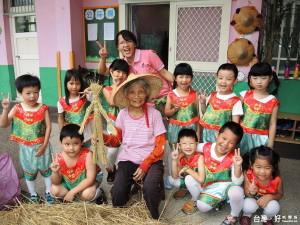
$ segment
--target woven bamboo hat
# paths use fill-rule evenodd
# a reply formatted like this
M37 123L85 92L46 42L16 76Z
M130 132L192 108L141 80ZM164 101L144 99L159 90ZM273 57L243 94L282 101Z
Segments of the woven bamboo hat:
M248 65L254 56L254 47L252 43L248 40L244 38L239 38L241 39L237 39L231 43L229 47L227 52L228 58L230 61L232 63L236 65Z
M239 8L237 9L235 14L234 14L232 22L231 20L231 25L236 29L239 34L248 34L258 30L258 26L260 25L261 14L258 12L254 6L244 6L246 7Z
M124 90L125 86L131 82L138 79L142 79L146 81L149 84L151 91L148 101L154 97L159 93L163 86L163 82L161 78L159 76L152 74L142 74L140 75L130 74L126 80L120 85L118 87L113 94L114 94L114 98L113 98L115 105L119 107L124 108L129 106L129 101L127 100L127 96L125 95Z

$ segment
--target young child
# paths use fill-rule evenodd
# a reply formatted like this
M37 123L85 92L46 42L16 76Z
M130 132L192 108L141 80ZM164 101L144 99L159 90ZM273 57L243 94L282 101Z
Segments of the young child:
M280 209L280 206L277 200L281 199L283 195L283 187L281 179L279 175L279 168L278 164L280 158L278 154L270 148L262 145L261 146L254 148L243 156L244 178L244 189L246 197L244 201L243 211L243 215L240 221L241 225L251 225L251 215L256 212L259 207L263 208L263 214L267 220L263 222L263 225L273 225L272 218L277 215Z
M230 63L226 63L221 65L218 69L216 78L219 91L212 93L206 103L206 91L202 92L200 89L200 93L199 97L201 105L201 110L204 115L200 120L200 123L203 128L203 142L216 142L216 134L223 124L229 121L233 121L239 124L240 117L243 113L242 104L239 98L233 92L233 86L237 83L237 79L238 71L235 65Z
M199 183L195 183L195 188L201 190L201 184L205 181L204 159L202 153L196 153L197 146L198 142L198 138L195 131L191 129L183 129L179 132L178 137L179 142L176 148L172 153L172 175L169 179L171 184L176 187L186 188L185 183L189 183L192 176ZM190 191L192 197L191 201L186 204L190 207L185 207L182 209L184 213L189 214L193 214L197 209L197 200L199 193L199 191L194 192L192 188ZM178 149L179 147L182 153L183 153L183 157L179 159Z
M60 134L60 140L63 150L55 158L52 154L53 160L51 167L52 172L51 179L52 183L51 190L51 195L57 197L63 198L66 202L72 202L78 193L83 200L92 201L99 197L101 193L100 184L102 180L102 172L100 172L100 167L93 162L92 153L89 149L82 147L84 136L78 133L80 127L75 124L68 124L63 127Z
M51 174L50 165L52 161L51 157L52 149L49 141L51 129L51 124L48 106L38 103L39 93L41 85L38 77L26 74L19 77L15 80L15 84L18 94L23 98L23 102L14 106L10 112L10 93L6 99L2 92L3 100L2 102L3 110L0 120L0 127L7 127L12 121L12 133L10 139L20 143L19 155L26 182L30 195L29 199L33 202L38 202L39 198L35 188L35 181L38 171L39 171L44 178L46 190L44 197L47 203L52 204L53 202L50 193L51 182L50 177Z
M65 96L60 99L57 103L58 115L58 122L60 131L64 125L69 124L74 124L81 125L84 118L87 107L90 105L91 95L87 94L82 98L79 93L83 91L84 84L80 70L75 69L67 70L64 82ZM90 141L92 133L92 123L89 123L93 118L93 113L89 118L84 130L84 147L90 147Z
M277 117L279 105L279 102L274 95L276 95L278 89L279 83L278 77L274 71L272 71L271 66L267 63L257 63L253 65L249 72L248 83L250 90L241 92L241 98L243 102L244 115L240 123L244 131L244 136L240 144L242 152L240 153L244 154L249 151L253 148L258 146L263 145L267 146L273 149L275 139L276 131ZM276 88L271 94L269 94L268 87L273 78Z
M130 197L131 186L136 183L144 182L142 186L145 202L153 218L158 220L159 216L159 204L164 194L163 181L164 166L162 161L165 145L165 132L166 132L160 112L152 107L147 106L146 102L154 97L161 89L163 84L161 78L152 74L146 74L137 76L132 73L117 89L114 98L115 104L123 109L119 112L116 122L116 128L118 132L118 136L112 135L103 135L106 146L118 146L122 140L122 150L118 157L118 166L114 183L111 192L113 206L125 206Z
M197 92L191 88L191 85L193 77L193 73L192 69L190 65L186 63L181 63L176 66L174 73L175 81L173 84L173 91L169 92L164 112L165 116L169 117L168 132L168 138L171 151L174 145L178 144L178 133L184 128L193 129L196 133L199 140L200 134L200 126L198 122L199 118L198 101ZM172 165L172 160L171 153L169 153L168 161L169 165L169 177L170 177ZM165 187L172 190L172 186L169 182L169 178L166 179Z
M226 123L222 126L217 134L217 138L216 143L204 143L198 144L197 151L203 153L204 157L205 171L205 180L202 186L202 190L198 191L199 197L197 202L197 206L200 211L205 212L220 206L221 202L227 199L230 201L231 211L222 223L222 225L235 224L237 223L239 214L243 206L244 191L239 185L241 185L244 179L242 172L242 158L240 155L240 150L235 149L241 140L243 135L243 131L240 125L232 121ZM186 183L189 191L193 190L197 191L198 189L194 188L198 182L192 178L189 183Z
M115 122L118 114L120 110L120 108L114 104L113 99L113 93L119 85L123 83L127 77L129 71L129 67L128 63L124 60L120 59L115 59L109 68L110 68L109 71L113 79L113 84L110 86L104 88L103 90L103 94L109 106L108 109L107 113L113 125L115 125ZM112 147L107 147L107 167L106 169L108 173L107 178L107 183L111 185L114 181L115 177L115 169L116 171L115 163L118 152L119 147L114 148ZM111 133L109 129L108 130L109 135Z

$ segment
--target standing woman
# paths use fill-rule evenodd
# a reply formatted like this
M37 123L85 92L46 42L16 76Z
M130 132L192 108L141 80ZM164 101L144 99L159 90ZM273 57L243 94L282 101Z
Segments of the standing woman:
M152 216L155 220L159 218L159 213L158 208L164 192L163 183L164 166L162 160L164 154L165 142L165 134L166 132L160 112L152 107L147 106L146 102L159 93L162 86L162 81L158 76L150 74L146 74L138 76L131 74L125 82L118 86L114 98L114 103L119 107L123 108L118 114L116 122L117 135L115 137L113 134L107 135L103 134L105 145L113 147L119 145L122 141L122 149L118 157L118 169L117 169L114 183L111 192L113 206L123 207L129 201L130 197L131 186L135 183L139 184L143 183L142 187L145 201Z
M130 31L126 30L122 30L116 35L115 42L117 49L121 52L124 57L123 59L128 63L130 68L129 73L133 73L137 75L144 74L153 74L157 75L162 79L163 83L163 87L161 91L154 97L154 104L151 100L149 105L154 106L157 109L162 113L163 113L166 100L168 92L172 90L172 86L171 84L174 80L174 75L169 72L165 67L163 63L157 54L152 50L143 50L137 49L137 40L134 34ZM99 54L101 58L98 65L98 72L101 74L108 74L110 70L106 66L106 60L108 55L106 47L106 41L103 47L98 41L97 43L100 48Z

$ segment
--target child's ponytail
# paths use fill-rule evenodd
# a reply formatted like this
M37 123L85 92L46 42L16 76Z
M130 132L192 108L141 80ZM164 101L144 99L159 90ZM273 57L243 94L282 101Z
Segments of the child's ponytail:
M277 75L275 71L272 71L272 75L274 83L276 87L271 93L272 95L276 95L278 92L278 88L280 84L280 82Z

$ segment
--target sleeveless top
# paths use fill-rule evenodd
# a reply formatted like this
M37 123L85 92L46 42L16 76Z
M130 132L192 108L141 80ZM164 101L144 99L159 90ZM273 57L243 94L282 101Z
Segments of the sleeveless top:
M169 97L171 101L172 106L173 106L177 103L179 104L180 108L174 115L170 117L169 122L169 123L181 126L188 126L198 121L199 119L197 111L197 94L195 90L191 89L189 95L187 96L178 97L174 92L174 91L169 92Z
M198 172L198 163L199 157L203 154L199 153L196 153L196 154L192 156L188 162L187 162L185 158L183 156L180 160L180 165L183 167L187 165L193 170L197 172Z
M107 113L108 117L114 121L116 121L117 116L121 109L119 108L121 107L115 106L110 106L108 103L108 109ZM111 95L113 88L110 86L106 87L103 88L107 90L108 90Z
M273 180L271 176L267 187L262 186L258 181L256 175L254 174L252 169L248 169L246 173L247 173L247 177L250 183L251 182L252 184L253 179L255 179L255 183L258 188L258 192L257 195L260 196L267 194L277 193L276 192L281 179L280 176L276 176Z
M86 110L90 104L86 97L82 97L84 98L79 98L78 101L76 101L67 105L65 98L61 98L59 101L64 111L64 124L76 124L80 126L83 121L85 114ZM91 114L88 119L86 123L87 124L94 116L94 114Z
M203 148L204 161L205 167L205 180L202 187L206 187L216 182L230 182L232 181L231 174L231 170L232 160L234 156L234 151L229 152L222 161L223 162L220 162L216 160L211 157L211 147L212 143L206 143Z
M90 151L89 149L85 148L83 148L80 154L74 167L70 168L68 168L64 159L61 152L58 155L58 161L61 167L60 172L61 170L62 179L62 183L65 183L66 185L70 190L77 186L80 183L86 178L86 159L87 155ZM100 166L97 166L97 175L100 170Z
M232 110L234 105L240 100L239 97L235 96L230 98L226 100L224 100L217 98L217 92L213 92L208 102L207 108L203 116L200 120L200 122L201 126L207 129L219 130L225 123L232 120Z
M244 114L240 123L244 131L244 132L254 134L264 135L268 135L269 133L269 125L272 112L274 107L278 106L279 102L275 97L265 103L263 103L255 99L254 98L253 94L253 90L248 90L245 95L243 102L243 106Z
M15 106L14 115L12 121L12 133L10 139L26 145L33 145L44 142L46 129L45 114L49 107L44 104L36 111L25 111L20 103Z

